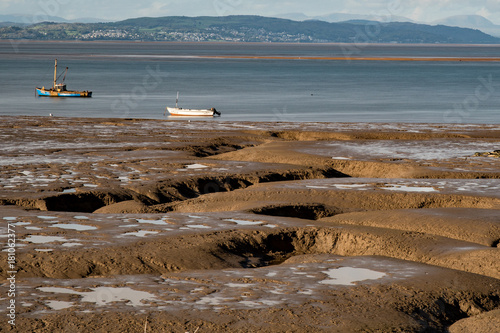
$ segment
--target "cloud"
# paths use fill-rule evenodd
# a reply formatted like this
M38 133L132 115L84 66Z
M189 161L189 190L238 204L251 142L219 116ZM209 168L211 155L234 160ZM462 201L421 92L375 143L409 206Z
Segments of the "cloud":
M492 16L491 12L487 9L484 7L474 13L477 15L478 15L482 16L486 18L490 18Z

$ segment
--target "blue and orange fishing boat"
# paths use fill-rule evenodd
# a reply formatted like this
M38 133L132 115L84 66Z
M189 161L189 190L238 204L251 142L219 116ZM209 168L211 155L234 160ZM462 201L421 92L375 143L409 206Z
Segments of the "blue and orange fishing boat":
M36 87L36 93L38 96L55 97L92 97L92 91L73 91L67 90L66 85L64 82L68 71L68 67L66 67L66 71L64 72L64 76L61 83L57 83L57 79L58 80L62 74L57 77L57 59L55 60L54 79L52 88L47 89L44 87L40 88Z

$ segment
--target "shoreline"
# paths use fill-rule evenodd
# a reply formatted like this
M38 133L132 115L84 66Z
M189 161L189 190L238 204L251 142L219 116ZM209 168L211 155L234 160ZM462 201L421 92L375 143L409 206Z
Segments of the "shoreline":
M18 115L0 114L0 118L16 118L28 120L47 120L51 119L63 121L64 120L87 121L87 120L98 121L149 121L189 123L235 124L236 128L240 124L247 126L255 124L268 125L269 128L277 128L280 126L285 126L299 129L303 126L307 126L336 125L345 128L353 127L353 129L361 126L368 130L378 127L391 129L393 125L395 130L399 126L404 126L404 131L412 131L411 127L416 127L420 129L426 129L433 128L436 130L453 130L455 131L464 130L468 127L472 128L479 127L495 131L500 131L499 124L495 123L456 123L426 122L392 122L382 121L378 122L366 121L341 121L337 122L331 121L284 121L278 120L274 121L264 120L227 120L222 117L204 119L199 117L171 117L173 116L154 118L128 117L105 117L101 116L93 117L74 116L26 115Z
M107 43L154 44L201 44L206 45L210 44L261 45L267 45L304 46L304 47L312 45L322 46L335 45L347 45L372 46L419 47L423 46L428 47L489 47L500 47L500 44L477 44L443 43L439 44L433 43L410 43L406 44L402 43L327 43L303 43L281 42L243 42L221 41L205 41L201 42L187 41L145 41L123 40L93 40L89 41L79 40L46 40L24 39L0 39L0 42L13 42L22 41L44 43L90 43L103 44Z

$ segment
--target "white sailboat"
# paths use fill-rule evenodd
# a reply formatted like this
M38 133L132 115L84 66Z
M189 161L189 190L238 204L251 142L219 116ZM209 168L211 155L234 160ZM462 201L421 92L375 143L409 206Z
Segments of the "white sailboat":
M215 109L216 108L206 109L187 109L178 107L179 93L177 91L176 106L174 107L169 107L167 106L165 110L164 115L166 115L167 110L171 116L179 116L183 117L194 116L198 117L203 116L219 116L222 114Z

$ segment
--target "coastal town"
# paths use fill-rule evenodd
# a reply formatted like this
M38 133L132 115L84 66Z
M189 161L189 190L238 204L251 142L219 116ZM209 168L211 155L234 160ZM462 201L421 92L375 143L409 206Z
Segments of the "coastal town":
M239 42L314 42L318 43L329 41L312 36L303 33L275 32L269 31L263 28L258 29L245 27L239 29L219 27L212 27L198 31L184 31L175 29L161 28L150 29L132 28L122 29L112 28L82 29L77 25L71 26L64 24L54 25L50 26L49 24L32 27L14 27L0 28L0 39L27 39L50 40L80 40L84 41L107 40L161 41L176 41L197 42L216 41Z
M318 39L304 34L292 34L285 32L278 33L266 31L265 29L253 29L249 28L240 30L214 27L202 32L188 32L161 30L157 31L120 30L115 29L97 30L76 36L76 39L85 40L101 40L112 39L160 41L182 41L193 42L216 41L241 42L325 42L325 40Z

